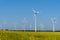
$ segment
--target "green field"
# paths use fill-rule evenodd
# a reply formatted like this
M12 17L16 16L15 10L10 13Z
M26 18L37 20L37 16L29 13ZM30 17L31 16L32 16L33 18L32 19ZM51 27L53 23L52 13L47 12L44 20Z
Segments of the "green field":
M0 40L60 40L60 32L23 32L11 31L0 31Z

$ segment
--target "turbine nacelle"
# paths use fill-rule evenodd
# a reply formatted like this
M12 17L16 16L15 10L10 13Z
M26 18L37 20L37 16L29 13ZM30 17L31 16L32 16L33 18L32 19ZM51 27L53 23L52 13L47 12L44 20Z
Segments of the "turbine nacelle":
M32 8L32 12L33 10L34 14L38 14L40 12L38 11L37 11Z
M56 18L54 17L55 18L51 18L52 23L56 23Z

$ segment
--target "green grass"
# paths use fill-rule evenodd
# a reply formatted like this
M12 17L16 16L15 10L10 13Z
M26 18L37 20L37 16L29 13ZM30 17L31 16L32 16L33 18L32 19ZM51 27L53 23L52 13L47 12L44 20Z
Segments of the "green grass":
M0 40L60 40L60 32L22 32L10 31L0 31Z

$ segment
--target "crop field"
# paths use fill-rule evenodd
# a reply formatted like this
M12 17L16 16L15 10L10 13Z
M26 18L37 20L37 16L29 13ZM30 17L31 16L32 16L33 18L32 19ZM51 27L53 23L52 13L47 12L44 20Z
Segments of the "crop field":
M1 31L0 29L0 40L60 40L60 32L23 32L11 31Z

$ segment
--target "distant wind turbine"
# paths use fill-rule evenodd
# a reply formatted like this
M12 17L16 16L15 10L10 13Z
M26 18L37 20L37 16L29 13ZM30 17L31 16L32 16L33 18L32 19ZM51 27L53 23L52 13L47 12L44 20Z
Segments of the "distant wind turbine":
M45 25L41 24L39 25L41 30L44 30L44 26Z
M7 26L7 22L5 21L4 20L3 27L4 25L4 30L5 30Z
M32 8L33 13L34 11L35 23L35 32L38 30L36 29L37 27L37 13L38 15L39 11L37 11Z
M24 17L22 27L23 25L23 29L25 32L27 23L26 17Z
M14 23L14 27L16 31L17 29L16 30L17 25L18 24Z
M2 23L0 26L0 29L2 29Z
M32 27L32 24L30 24L30 31Z
M52 23L53 27L53 31L54 33L55 29L56 18L54 17L55 18L51 18Z

